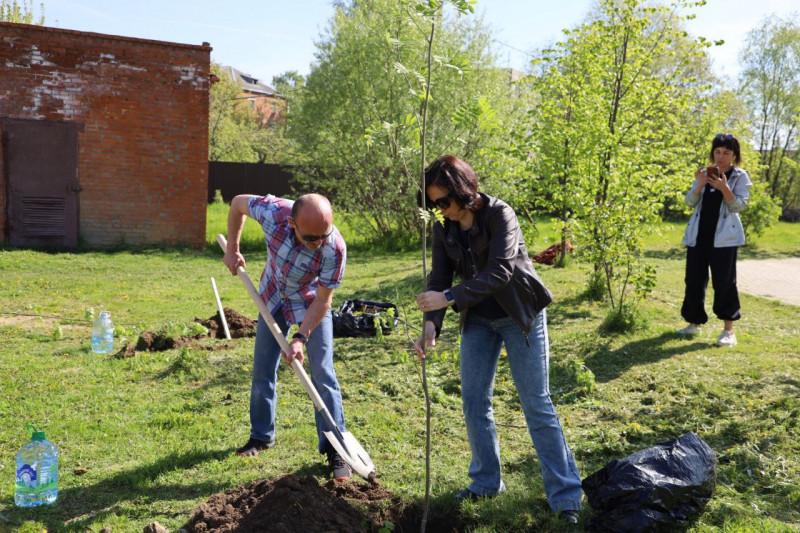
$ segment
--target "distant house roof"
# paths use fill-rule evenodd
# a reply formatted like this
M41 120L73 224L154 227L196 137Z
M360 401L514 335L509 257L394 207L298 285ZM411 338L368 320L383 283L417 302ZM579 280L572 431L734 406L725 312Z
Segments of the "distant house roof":
M509 76L510 83L515 83L519 81L525 77L525 73L512 68L506 68Z
M231 66L221 66L222 71L230 77L233 82L243 90L252 93L254 93L266 96L281 97L276 92L274 88L264 83L260 80L250 75L240 71Z

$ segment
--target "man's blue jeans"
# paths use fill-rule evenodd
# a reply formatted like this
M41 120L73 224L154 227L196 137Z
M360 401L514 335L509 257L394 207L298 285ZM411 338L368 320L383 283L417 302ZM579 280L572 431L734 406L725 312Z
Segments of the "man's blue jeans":
M492 400L495 376L502 345L505 343L509 364L532 440L540 462L548 502L553 511L579 510L581 503L581 482L574 459L566 443L562 428L550 397L549 384L549 346L546 322L546 312L542 310L529 333L529 347L521 328L509 317L491 320L469 315L463 327L460 352L461 361L462 401L472 458L469 473L472 482L467 488L476 494L489 496L498 494L506 490L501 475L500 450L493 413Z
M250 404L251 438L267 441L275 438L275 411L277 403L277 370L282 359L280 347L262 317L259 315L254 355ZM329 310L321 323L311 332L306 345L306 354L310 367L310 378L334 420L342 431L346 431L340 387L333 366L333 331L331 314ZM327 452L327 440L321 431L328 429L322 417L315 411L316 424L319 440L319 450L321 454ZM289 327L283 315L282 309L278 309L273 316L284 335L288 333ZM309 397L303 408L313 409L313 405Z

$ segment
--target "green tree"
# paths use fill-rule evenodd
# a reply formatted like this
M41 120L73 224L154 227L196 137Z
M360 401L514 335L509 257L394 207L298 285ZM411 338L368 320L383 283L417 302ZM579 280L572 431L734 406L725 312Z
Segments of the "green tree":
M288 145L283 136L283 128L280 124L273 128L261 128L258 115L246 104L245 98L241 97L241 90L222 70L219 65L212 63L211 72L220 80L212 85L209 98L209 161L255 162L281 162Z
M273 77L272 84L278 94L290 101L293 99L295 92L302 90L305 84L305 77L296 71L288 71Z
M697 6L696 2L675 2L667 6L652 5L641 0L602 0L595 15L577 29L565 31L565 40L544 51L533 86L540 100L531 114L526 155L533 174L539 178L526 193L530 201L557 215L561 223L562 241L574 233L577 237L581 256L595 266L590 285L604 295L610 306L611 322L631 325L637 302L653 288L654 269L642 260L642 237L663 209L664 199L689 186L686 168L693 168L695 134L691 126L698 106L709 89L708 80L697 76L702 71L704 48L712 43L687 39L678 10Z
M289 136L298 143L298 151L308 155L307 181L332 193L338 205L365 218L364 230L391 242L408 242L418 233L420 221L415 209L418 169L423 165L420 137L424 103L428 101L426 149L431 154L453 153L471 161L477 168L488 167L489 147L498 143L510 90L506 73L494 67L490 33L481 20L437 12L437 39L431 41L431 68L426 67L427 50L423 36L430 27L430 16L415 4L390 0L357 0L339 5L327 31L317 44L316 61L289 115ZM424 97L431 84L437 88L429 100Z
M741 92L750 110L754 131L755 144L761 155L761 161L764 166L763 178L773 196L786 208L800 206L800 182L797 169L800 158L798 141L800 128L800 26L796 16L786 19L770 16L748 34L739 59L743 66Z
M250 124L249 113L239 103L240 88L222 71L219 65L212 63L211 72L219 79L212 86L210 91L209 114L209 161L249 161L253 156L247 138L254 129Z
M44 13L44 3L39 4L41 13L38 20L36 20L33 4L33 0L22 0L21 3L16 0L0 0L0 21L29 24L43 25L45 20Z

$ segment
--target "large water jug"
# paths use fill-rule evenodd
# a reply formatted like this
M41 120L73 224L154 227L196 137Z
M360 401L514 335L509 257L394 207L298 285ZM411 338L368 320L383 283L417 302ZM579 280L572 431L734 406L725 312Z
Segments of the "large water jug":
M57 446L46 440L45 432L37 430L35 426L29 424L27 428L32 434L31 440L24 445L17 454L16 464L15 505L23 507L31 507L55 502L58 494L58 460L59 452Z
M97 319L93 322L92 333L92 351L98 353L109 353L113 350L114 340L114 327L110 317L110 312L106 311L102 311Z

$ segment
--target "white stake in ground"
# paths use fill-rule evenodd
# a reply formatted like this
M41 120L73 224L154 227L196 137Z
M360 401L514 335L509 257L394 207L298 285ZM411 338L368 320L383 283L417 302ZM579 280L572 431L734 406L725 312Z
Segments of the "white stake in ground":
M213 277L211 277L211 283L216 301L224 331L227 340L231 340L229 328L226 320L221 302L216 285L215 281Z

